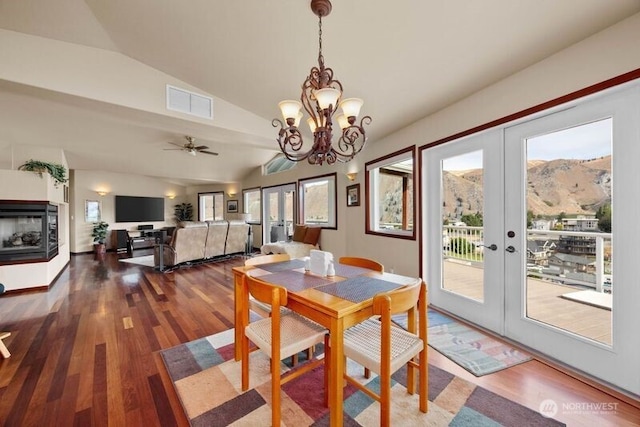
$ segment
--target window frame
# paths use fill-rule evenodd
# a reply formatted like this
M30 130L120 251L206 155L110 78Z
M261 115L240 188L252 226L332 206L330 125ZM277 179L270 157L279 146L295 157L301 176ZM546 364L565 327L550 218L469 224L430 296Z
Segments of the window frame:
M413 145L365 163L365 233L368 234L396 238L410 240L416 240L417 218L416 197L418 190L418 183L415 145ZM411 197L412 201L413 228L410 230L387 230L383 231L377 228L377 219L371 218L376 210L373 204L377 199L374 195L377 194L377 186L372 176L377 173L382 167L410 159L412 160L412 193ZM403 214L406 210L407 209L403 209Z
M198 195L197 221L213 221L224 220L225 216L225 210L224 191L209 191L207 192L199 192ZM211 220L202 219L202 211L203 207L201 205L201 197L211 195L213 198L213 219ZM220 219L216 219L217 213L215 207L215 196L222 196L222 205L220 214L222 218Z
M247 214L247 200L246 198L248 193L252 193L257 192L259 199L259 214L258 219L251 218L251 220L247 221L248 224L261 225L262 223L262 187L253 187L251 188L243 189L242 191L243 213Z
M313 226L319 226L324 229L329 229L338 230L337 199L337 172L327 174L319 175L298 180L298 220L303 223ZM328 207L327 207L329 218L327 222L328 225L323 225L316 223L306 223L304 210L305 204L304 196L305 192L305 185L322 181L329 181ZM333 197L331 197L331 192L333 192ZM331 181L333 181L333 185L331 185Z

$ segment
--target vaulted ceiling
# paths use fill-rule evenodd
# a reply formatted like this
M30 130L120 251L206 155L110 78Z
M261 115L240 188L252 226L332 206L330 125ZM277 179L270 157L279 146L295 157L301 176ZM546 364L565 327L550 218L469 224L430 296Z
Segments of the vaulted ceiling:
M194 1L157 0L0 0L0 29L116 53L132 59L227 102L214 103L214 117L211 122L142 111L116 103L101 102L79 94L65 93L26 82L0 78L0 165L10 163L10 147L23 144L64 148L70 168L138 173L183 183L236 182L253 169L278 153L271 119L279 116L278 101L299 98L300 85L317 59L317 19L309 9L309 0ZM640 11L638 0L495 0L425 1L334 0L332 14L323 20L323 50L325 61L345 87L345 95L365 99L364 112L373 118L369 133L370 143L541 60ZM165 151L171 141L182 143L185 135L191 135L220 156L191 156L179 151ZM232 128L216 119L221 115L238 124ZM126 81L134 76L114 75L108 78ZM39 73L49 72L44 64Z

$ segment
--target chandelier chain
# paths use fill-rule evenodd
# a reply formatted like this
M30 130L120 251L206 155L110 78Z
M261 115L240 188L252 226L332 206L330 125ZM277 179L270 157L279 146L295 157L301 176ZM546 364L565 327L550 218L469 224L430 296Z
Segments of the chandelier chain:
M318 58L319 64L324 65L323 63L324 63L322 52L322 16L319 16L319 49Z

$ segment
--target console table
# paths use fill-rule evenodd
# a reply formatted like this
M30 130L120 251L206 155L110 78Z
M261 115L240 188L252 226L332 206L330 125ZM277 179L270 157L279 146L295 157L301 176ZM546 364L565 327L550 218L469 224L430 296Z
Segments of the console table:
M144 249L153 248L156 243L156 233L163 233L163 241L166 231L167 230L159 229L152 229L154 230L130 231L128 233L127 252L131 257L133 250L139 249Z

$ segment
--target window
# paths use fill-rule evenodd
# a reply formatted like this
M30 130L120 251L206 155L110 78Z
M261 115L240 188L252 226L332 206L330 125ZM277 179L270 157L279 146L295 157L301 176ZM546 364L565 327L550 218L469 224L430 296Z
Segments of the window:
M198 193L198 221L217 220L224 220L224 192L212 192L210 193Z
M263 175L269 175L289 170L296 166L296 162L290 160L285 157L284 154L279 154L263 166Z
M328 228L337 229L337 219L336 182L336 173L314 177L298 181L300 202L300 213L299 217L302 223L309 225L319 225L323 228Z
M415 239L414 220L415 213L414 204L414 148L413 146L369 162L365 164L366 196L367 200L366 207L367 211L366 232L370 234L380 234L398 238Z
M243 190L243 212L250 215L250 219L246 222L253 224L261 224L261 191L259 187L254 188Z

